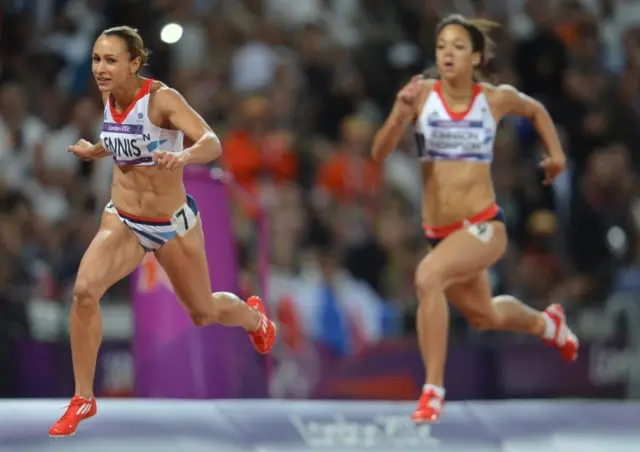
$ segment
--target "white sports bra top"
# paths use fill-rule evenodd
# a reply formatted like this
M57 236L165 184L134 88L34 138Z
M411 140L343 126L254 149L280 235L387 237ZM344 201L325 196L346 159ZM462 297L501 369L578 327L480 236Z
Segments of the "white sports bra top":
M476 83L473 88L473 96L467 111L459 113L452 112L444 100L441 90L441 81L437 81L427 99L415 124L415 135L420 159L424 161L443 160L452 160L491 163L493 156L493 148L496 132L497 124L491 113L487 99L480 86Z
M100 136L103 147L112 154L115 163L121 166L151 166L156 165L152 157L153 153L159 150L174 152L179 152L183 150L183 132L161 128L152 123L148 117L149 102L153 83L153 79L146 79L134 100L124 112L118 113L111 104L110 98L105 102L103 127Z

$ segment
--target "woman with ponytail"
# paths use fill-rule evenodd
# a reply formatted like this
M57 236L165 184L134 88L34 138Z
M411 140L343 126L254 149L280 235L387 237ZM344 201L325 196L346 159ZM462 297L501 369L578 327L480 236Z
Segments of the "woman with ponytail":
M507 85L496 86L481 82L480 73L490 57L492 44L488 34L497 24L483 20L468 20L458 14L443 19L436 29L436 69L412 79L398 94L392 111L375 138L372 152L374 160L383 161L395 148L408 127L413 126L423 175L423 195L422 212L424 233L432 249L417 267L415 278L418 300L417 326L419 343L426 372L425 384L413 418L418 423L439 421L445 398L444 380L449 318L448 299L475 328L523 332L540 337L546 344L556 348L565 359L571 361L577 357L579 342L566 324L562 306L552 305L542 312L530 308L512 296L504 295L492 297L488 271L505 253L508 240L501 208L497 205L490 172L497 125L507 115L517 115L530 119L548 149L541 164L547 175L543 183L548 184L565 168L565 157L553 122L542 104Z

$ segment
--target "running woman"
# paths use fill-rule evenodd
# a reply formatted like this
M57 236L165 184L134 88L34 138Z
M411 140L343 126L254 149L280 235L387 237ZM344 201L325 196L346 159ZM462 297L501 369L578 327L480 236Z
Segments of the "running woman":
M222 151L218 137L178 92L157 81L140 77L139 72L146 62L148 54L141 38L135 29L124 26L106 30L98 37L93 48L92 67L93 75L104 100L104 121L100 142L94 145L83 140L67 149L85 161L111 156L115 163L112 187L112 200L106 206L99 230L82 259L73 291L73 302L70 315L70 331L75 383L75 393L64 415L49 430L51 436L73 435L80 422L95 415L97 406L93 391L95 370L102 329L99 301L107 289L133 271L148 252L153 252L168 276L177 296L195 325L206 326L216 323L228 326L239 326L246 329L258 353L269 353L275 341L276 326L266 317L262 301L257 297L250 297L246 303L231 293L219 292L212 294L202 229L195 200L185 192L183 181L183 166L208 163L220 157Z
M413 125L424 179L422 209L424 232L432 249L416 268L415 281L419 303L417 315L418 338L427 377L413 419L416 423L433 423L440 419L445 397L444 377L449 321L448 299L474 327L484 330L503 330L529 333L558 349L564 359L571 361L576 359L579 345L577 338L566 325L564 312L560 305L552 305L540 313L509 295L492 297L488 269L502 257L507 247L507 235L502 211L496 202L490 171L497 126L506 115L517 115L530 119L546 146L547 154L541 164L546 174L545 184L549 184L565 168L565 158L556 129L546 109L537 101L506 85L496 86L479 82L475 72L486 63L491 42L487 34L495 24L480 20L468 20L458 14L443 19L436 29L436 77L415 76L398 94L392 111L375 137L372 153L375 160L382 161L395 149L408 126Z

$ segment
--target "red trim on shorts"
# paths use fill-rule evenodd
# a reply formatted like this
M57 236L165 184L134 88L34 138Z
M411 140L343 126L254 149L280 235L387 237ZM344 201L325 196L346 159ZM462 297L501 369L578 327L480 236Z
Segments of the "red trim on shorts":
M150 218L133 215L125 212L119 209L114 207L119 215L125 218L135 222L139 222L143 223L150 224L164 225L171 224L171 218Z
M125 110L121 112L116 111L111 101L111 95L109 95L108 100L109 107L111 115L114 121L119 124L123 122L131 111L135 106L138 101L146 95L150 93L154 80L152 79L145 79L133 100Z
M473 106L477 97L482 91L478 84L473 84L473 92L472 97L465 111L461 112L453 112L448 106L442 93L442 81L438 80L435 84L433 89L439 97L442 104L451 119L456 120L463 120L468 113L469 113Z
M454 232L467 226L488 221L495 217L500 212L500 208L497 204L493 204L488 208L479 213L468 218L445 226L429 226L423 225L424 232L426 237L432 239L441 239L448 236Z

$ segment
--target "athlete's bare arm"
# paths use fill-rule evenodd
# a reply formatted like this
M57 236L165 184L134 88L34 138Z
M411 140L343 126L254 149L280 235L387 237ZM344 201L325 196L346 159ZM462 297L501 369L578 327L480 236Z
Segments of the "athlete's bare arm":
M155 104L164 119L170 123L172 127L183 132L194 144L183 151L182 156L183 160L182 165L191 164L203 164L208 163L220 157L222 153L221 143L217 136L203 119L176 90L162 86L155 94ZM158 159L162 159L164 155L160 152L153 155Z
M375 161L381 162L396 149L408 126L416 120L425 98L425 93L430 92L434 82L433 80L425 80L420 76L415 76L398 94L392 110L385 122L375 135L372 150L372 156Z
M563 171L566 163L566 158L562 148L561 142L554 124L546 108L538 101L508 85L501 85L493 89L496 97L496 104L502 115L514 114L529 119L545 144L548 155L541 165L547 173L547 177L544 183L549 183L559 174Z
M67 148L67 152L71 152L78 157L83 160L88 161L99 159L110 155L110 153L104 149L101 142L93 144L81 138L75 145L71 145Z

